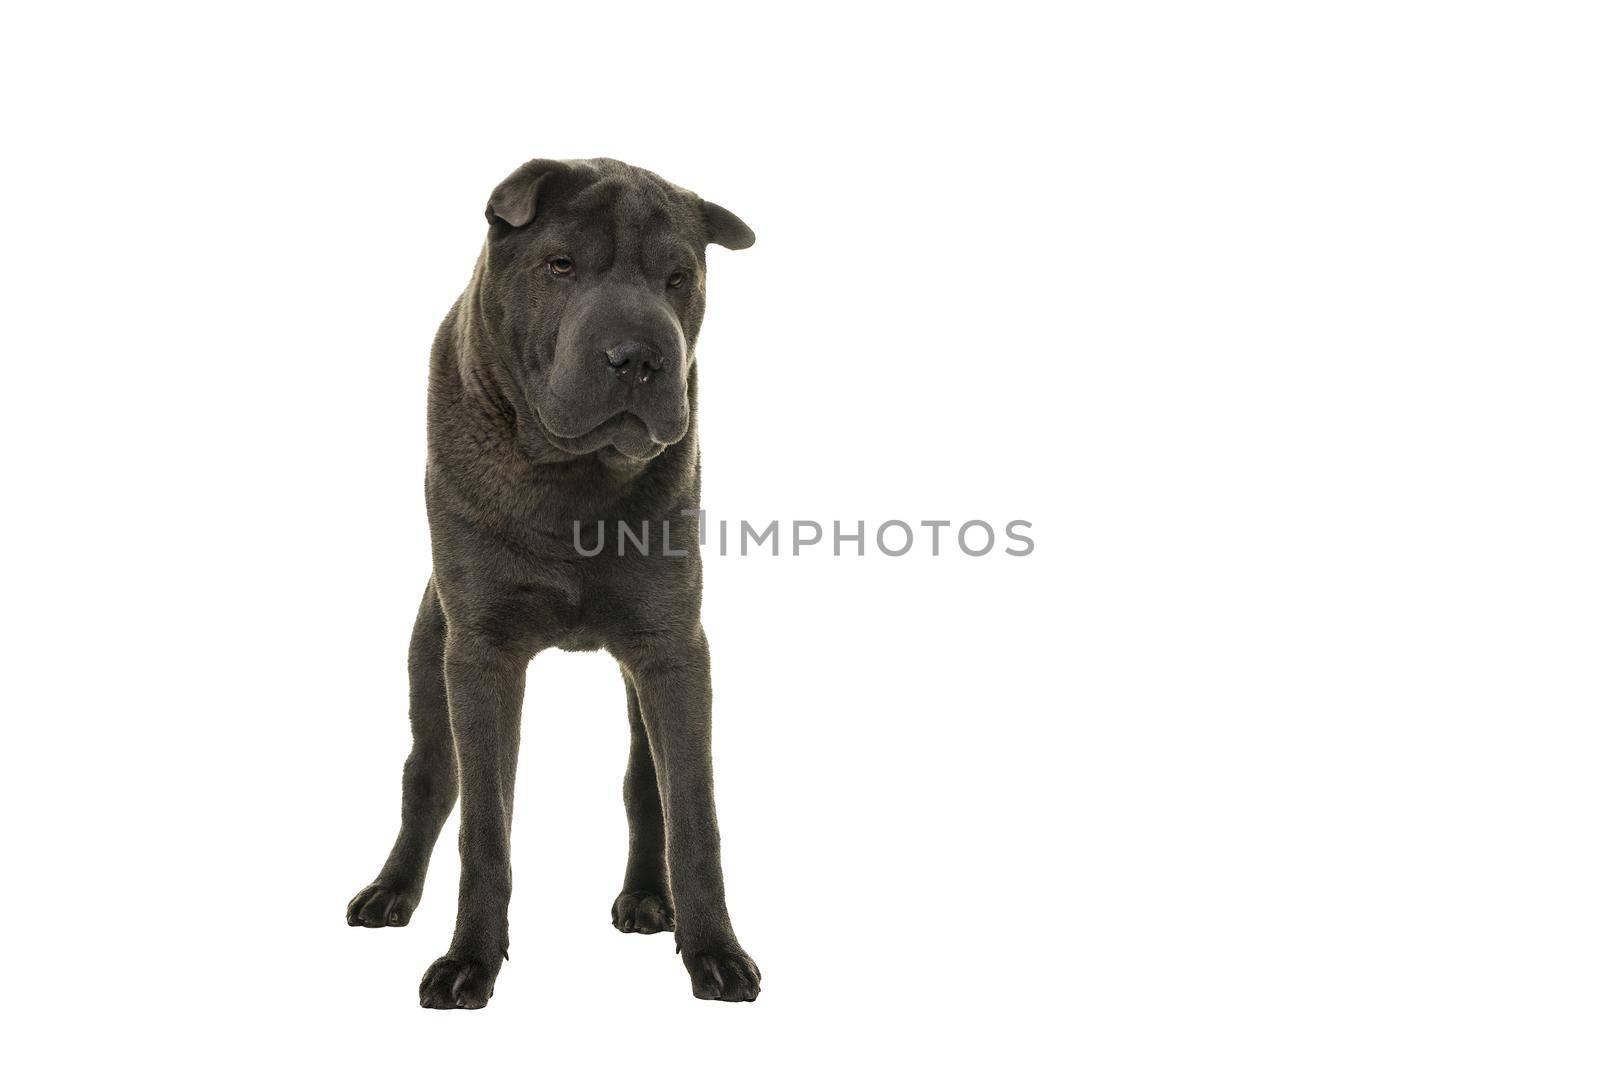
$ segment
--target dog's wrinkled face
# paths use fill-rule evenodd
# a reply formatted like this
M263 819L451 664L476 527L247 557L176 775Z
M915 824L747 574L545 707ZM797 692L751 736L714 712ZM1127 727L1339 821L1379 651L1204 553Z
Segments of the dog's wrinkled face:
M522 166L493 192L487 212L491 226L485 263L485 308L516 359L511 371L525 403L546 439L564 452L649 460L684 437L690 425L690 369L705 304L705 252L708 242L739 249L753 244L754 234L732 214L643 170L610 160L564 162L536 160Z

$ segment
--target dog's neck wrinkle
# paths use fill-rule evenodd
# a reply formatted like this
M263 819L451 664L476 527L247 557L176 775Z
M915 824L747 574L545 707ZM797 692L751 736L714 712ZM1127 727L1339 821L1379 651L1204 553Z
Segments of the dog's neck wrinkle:
M565 456L544 441L530 412L524 412L518 401L519 394L507 368L507 348L490 322L488 304L484 290L486 249L480 256L471 281L464 294L455 339L464 408L470 409L470 417L484 430L493 430L516 448L527 462L540 464L560 461Z

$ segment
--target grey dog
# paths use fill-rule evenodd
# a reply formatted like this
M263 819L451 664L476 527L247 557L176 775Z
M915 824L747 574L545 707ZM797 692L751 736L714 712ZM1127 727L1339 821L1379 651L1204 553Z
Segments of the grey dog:
M529 660L543 649L609 650L621 666L632 738L623 791L629 829L628 864L611 920L623 932L673 931L697 998L745 1002L758 996L761 973L734 935L726 905L712 787L710 653L700 621L702 574L695 512L699 506L695 344L705 309L706 245L748 248L755 236L735 215L649 172L612 160L527 162L492 191L487 210L489 230L470 282L435 335L431 358L425 492L434 564L410 641L409 668L413 749L404 766L401 828L381 873L347 905L350 926L405 926L419 901L431 851L459 794L462 868L456 926L449 950L425 972L419 990L424 1008L483 1008L508 949L509 837L525 675ZM658 531L655 550L589 556L576 550L617 525Z

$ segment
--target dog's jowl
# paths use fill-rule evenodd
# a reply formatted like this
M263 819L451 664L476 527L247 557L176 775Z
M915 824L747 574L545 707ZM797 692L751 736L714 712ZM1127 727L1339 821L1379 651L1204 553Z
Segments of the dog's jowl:
M432 347L425 492L434 560L408 652L413 749L404 767L400 834L377 878L348 904L347 921L359 927L405 926L419 901L432 848L459 795L462 872L454 940L421 979L424 1008L483 1007L508 950L509 838L525 672L531 657L544 649L609 650L620 665L632 738L623 791L630 833L627 865L611 921L623 933L673 932L697 998L738 1001L755 999L761 975L734 935L725 903L712 787L710 654L700 622L701 570L694 514L699 505L695 342L705 309L707 245L748 248L755 236L735 215L645 171L610 160L527 162L493 190L488 206L489 232L469 284L441 325ZM573 531L618 523L669 529L672 552L582 555Z

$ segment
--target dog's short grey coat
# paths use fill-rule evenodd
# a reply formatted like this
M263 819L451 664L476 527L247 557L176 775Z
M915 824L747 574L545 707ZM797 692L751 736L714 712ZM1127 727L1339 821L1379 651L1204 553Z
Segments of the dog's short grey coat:
M490 228L470 283L438 330L431 356L426 494L434 561L409 648L413 749L405 764L400 833L380 874L347 907L351 926L405 926L419 900L429 859L442 824L460 795L462 874L454 939L420 982L423 1007L484 1007L508 948L509 835L525 672L531 657L547 648L612 651L623 673L632 740L623 791L630 832L626 873L611 916L619 931L646 933L672 928L697 998L754 1000L761 975L734 935L725 903L712 787L710 654L700 622L701 566L693 511L699 507L695 343L705 308L705 247L748 248L755 236L735 215L647 172L612 160L527 162L493 191L487 212ZM588 546L619 522L669 533L672 550L583 556L575 549L575 523Z

